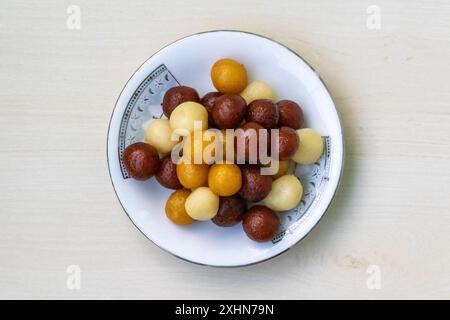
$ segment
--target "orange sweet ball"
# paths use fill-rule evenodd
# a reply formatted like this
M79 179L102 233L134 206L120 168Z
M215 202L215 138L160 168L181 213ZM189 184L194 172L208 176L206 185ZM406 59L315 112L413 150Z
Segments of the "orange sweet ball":
M200 164L184 163L182 160L177 166L176 170L177 172L177 176L180 182L185 188L192 189L207 185L208 177L209 166L205 164Z
M191 191L186 189L181 189L172 193L168 199L165 207L165 211L168 218L174 223L178 225L188 225L194 222L194 221L187 213L185 209L185 203L188 196L190 195Z
M247 84L247 72L244 66L238 62L232 59L227 58L221 59L215 62L211 70L211 78L214 86L219 92L226 93L231 93L238 94L246 88Z
M237 165L233 164L214 164L210 169L208 176L208 185L211 190L216 194L220 196L230 196L236 193L240 190L242 183L242 178L240 169Z
M278 171L273 174L272 175L272 179L276 180L277 179L282 176L286 175L289 170L289 169L291 166L291 161L289 160L283 160L277 161L272 159L269 163L264 165L264 167L268 167L277 165L278 163ZM275 163L276 161L277 163L277 164Z

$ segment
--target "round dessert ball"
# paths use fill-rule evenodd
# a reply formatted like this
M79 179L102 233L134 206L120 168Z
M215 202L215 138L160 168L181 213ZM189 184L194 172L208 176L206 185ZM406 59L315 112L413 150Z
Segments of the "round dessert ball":
M200 124L199 130L206 130L208 126L208 113L205 107L199 103L195 102L184 102L173 110L169 119L172 130L183 129L192 132L197 128L195 127L196 121Z
M176 169L177 165L172 162L171 155L166 155L162 160L159 168L155 176L158 182L163 186L170 189L181 189L182 186L178 178Z
M262 99L268 99L274 102L275 102L276 98L276 95L273 89L266 83L262 81L253 81L242 91L240 95L244 98L247 104L249 104L255 100Z
M188 225L193 223L194 221L187 213L185 207L185 203L188 196L190 195L191 191L186 189L181 189L172 193L168 199L166 203L165 208L166 216L174 223L178 225Z
M291 167L292 161L288 160L276 161L278 160L271 159L271 161L266 165L263 166L267 167L274 166L278 166L278 170L273 174L271 176L273 180L275 180L282 176L286 175Z
M193 133L187 137L183 140L183 160L186 162L198 164L206 163L209 164L214 161L215 149L215 137L214 133L210 129L205 131L197 131ZM211 152L208 148L208 152L205 150L212 144L211 148L212 148ZM221 133L217 134L220 135Z
M281 100L276 103L277 107L278 105L279 115L278 126L280 127L285 126L290 127L296 130L300 128L302 124L303 120L303 112L300 106L296 102L289 100Z
M275 237L278 232L280 223L278 215L274 211L267 207L262 205L256 205L251 208L244 214L243 219L243 228L245 232L249 238L255 241L262 242L270 241Z
M193 190L186 200L185 204L185 208L188 215L195 220L199 220L203 221L212 219L217 213L219 208L219 197L215 194L207 187L200 187L194 190Z
M217 98L223 95L223 93L219 92L209 92L201 98L201 104L206 108L208 112L211 112Z
M222 164L216 164L212 165L209 171L208 176L208 185L211 190L216 194L223 197L230 196L236 193L240 190L242 183L241 170L237 165L233 164L228 164L224 163Z
M324 144L321 135L317 132L312 129L308 128L297 130L297 132L300 141L299 146L297 152L293 155L292 160L300 164L305 165L313 164L314 162L318 161L323 153L324 148Z
M271 100L267 99L258 99L260 100L255 100L248 105L247 109L246 122L255 122L263 126L264 128L269 129L276 128L279 120L279 114L277 105L272 102Z
M223 129L230 129L237 128L242 122L245 116L246 112L246 105L245 101L241 96L234 94L224 94L216 99L214 106L212 110L212 117L215 124L218 128Z
M146 133L146 141L151 145L155 147L161 154L165 154L171 151L175 145L179 142L179 139L172 140L172 133L173 131L171 127L168 119L155 119L150 122L147 128Z
M273 181L272 185L272 189L264 200L265 205L273 210L278 211L285 211L290 210L294 208L298 205L301 200L303 193L303 188L299 180L296 176L292 175L285 175Z
M242 178L242 185L241 189L239 193L241 197L250 202L257 202L262 200L268 195L272 188L272 179L270 175L261 175L260 167L255 165L246 165L241 168Z
M190 87L184 86L178 86L169 89L165 94L163 98L162 106L164 114L169 118L173 110L179 105L184 102L191 101L195 102L199 102L200 100L199 96L196 90Z
M182 148L183 155L182 160L187 163L203 164L201 163L212 164L219 160L223 160L220 152L225 152L225 138L223 132L217 129L209 129L205 131L196 131L189 136L185 137L183 141Z
M223 227L230 227L235 225L239 223L242 219L243 214L246 212L247 208L246 201L237 194L229 197L220 197L219 204L219 209L216 215L212 220L216 225Z
M243 159L245 163L256 164L260 162L259 151L262 145L261 138L264 131L266 134L266 155L270 155L270 134L264 127L259 124L255 122L247 122L239 127L242 129L242 134L238 131L236 132L235 145L236 154L237 154L238 163L241 164L241 159ZM254 146L252 150L252 143Z
M214 87L219 91L223 93L240 93L246 87L247 83L247 73L245 67L241 64L233 59L225 58L226 59L221 59L215 62L211 70L211 77Z
M212 110L214 106L216 99L222 95L222 93L220 92L210 92L201 98L201 104L205 107L208 112L208 123L210 128L215 126L212 116Z
M296 131L289 127L279 127L278 148L278 152L279 160L287 160L291 158L296 152L298 148L299 144L299 138Z
M154 147L146 143L140 142L129 145L124 151L123 154L123 162L126 169L129 175L135 179L140 180L146 180L152 177L157 171L160 165L160 160L158 152Z
M208 176L209 166L206 164L201 164L185 163L182 161L176 165L177 176L180 182L185 188L192 189L207 185L208 180Z

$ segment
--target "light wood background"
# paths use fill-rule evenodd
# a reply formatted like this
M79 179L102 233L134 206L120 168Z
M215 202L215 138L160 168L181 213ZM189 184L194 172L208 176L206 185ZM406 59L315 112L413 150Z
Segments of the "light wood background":
M78 0L62 1L0 0L0 298L216 298L450 298L450 60L450 3L446 1L344 1L215 1L166 1ZM246 30L272 37L295 50L313 65L327 83L342 115L346 141L346 166L341 190L327 215L306 239L283 255L263 264L238 269L218 269L189 264L161 251L136 230L123 212L111 186L106 161L106 136L110 115L119 93L135 69L156 50L180 37L201 31L226 28ZM66 269L70 264L81 267L81 290L68 290ZM81 10L81 30L71 30L66 27L68 5L78 5ZM371 31L366 25L369 5L377 5L381 10L381 29ZM372 265L378 266L381 273L381 289L369 289L367 269Z

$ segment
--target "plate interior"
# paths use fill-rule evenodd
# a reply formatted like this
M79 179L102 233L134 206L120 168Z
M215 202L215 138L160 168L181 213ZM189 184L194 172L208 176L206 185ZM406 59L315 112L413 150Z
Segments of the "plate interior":
M256 35L238 32L221 31L199 34L182 39L161 50L143 64L126 85L118 100L111 121L108 139L108 161L112 180L118 197L124 209L136 226L150 239L164 249L186 260L198 263L219 266L233 266L255 263L279 254L303 238L318 221L328 206L335 192L340 177L343 153L341 128L335 107L327 90L315 72L298 56L278 43ZM269 243L256 243L247 238L240 225L229 228L219 228L211 222L199 222L187 227L174 226L166 217L164 211L165 202L172 191L162 187L153 179L143 182L130 179L121 161L123 150L130 144L144 140L146 125L153 119L164 117L161 104L164 93L173 86L184 85L196 88L201 96L214 89L209 78L210 66L217 60L224 57L230 57L242 62L248 70L250 80L262 80L270 84L278 94L278 99L290 99L300 103L304 113L304 127L311 127L321 133L325 144L325 152L317 162L308 166L296 165L292 170L302 183L304 190L303 198L297 208L280 214L281 225L279 234ZM220 43L221 50L210 44Z

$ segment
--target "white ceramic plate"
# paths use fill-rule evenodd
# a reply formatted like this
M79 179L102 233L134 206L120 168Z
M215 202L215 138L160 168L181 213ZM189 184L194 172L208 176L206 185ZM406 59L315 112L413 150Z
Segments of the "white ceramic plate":
M326 87L314 70L298 55L283 45L262 36L238 31L213 31L191 35L179 40L165 47L153 55L136 71L120 94L111 118L108 135L107 154L111 179L118 198L128 216L143 234L161 248L183 259L196 263L214 266L239 266L252 264L266 260L282 253L304 238L318 222L329 206L337 189L343 165L343 135L337 111ZM131 143L143 140L145 124L154 117L162 117L161 101L165 90L180 84L195 87L201 96L210 91L215 91L210 80L210 69L214 62L223 57L235 58L246 66L250 80L262 80L270 84L275 90L279 99L292 99L302 106L304 114L304 126L313 128L321 133L326 144L324 155L317 163L309 166L296 166L295 173L302 182L304 189L303 199L296 209L280 214L281 222L280 233L269 243L258 243L251 240L243 232L241 224L230 228L219 228L211 222L199 222L187 227L178 227L167 219L164 210L166 200L172 191L161 187L154 178L144 182L129 179L121 161L121 155L125 147Z

